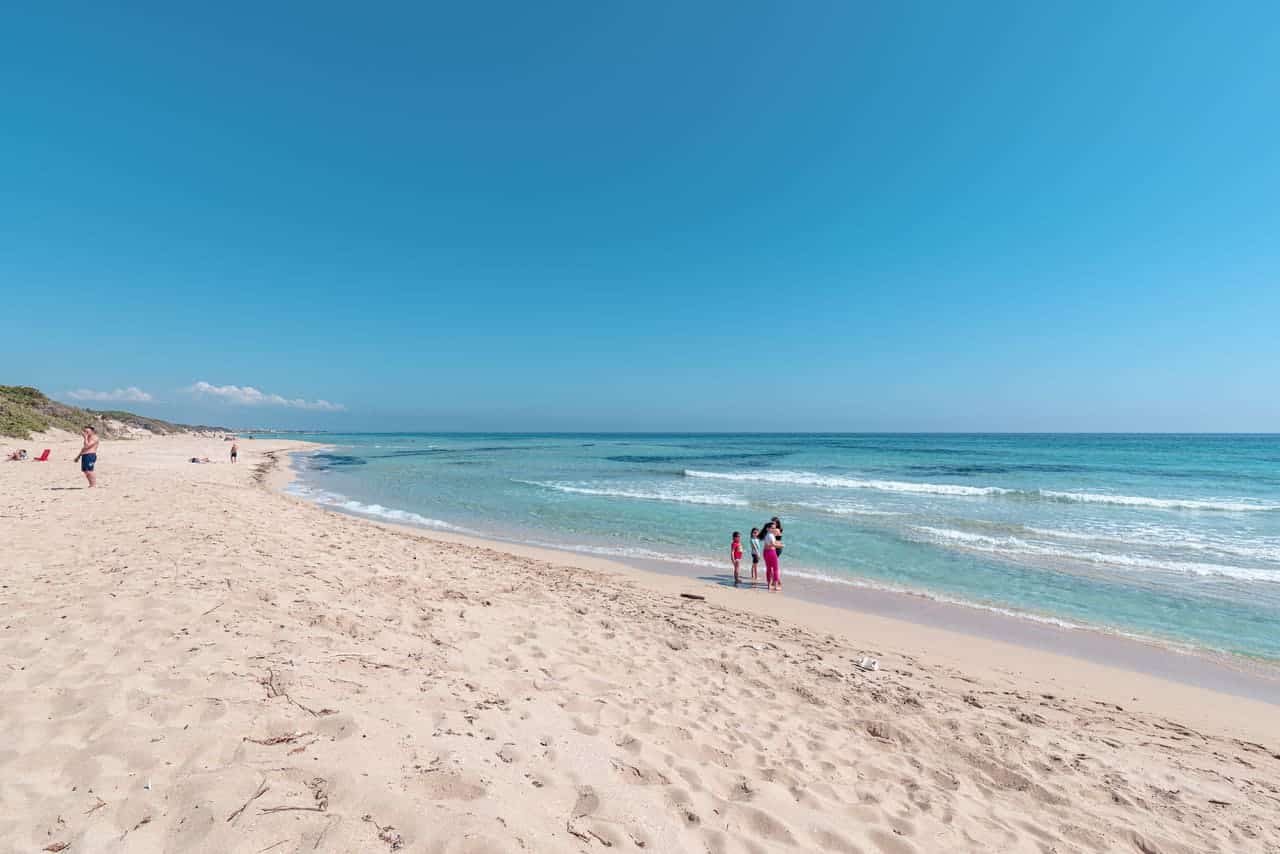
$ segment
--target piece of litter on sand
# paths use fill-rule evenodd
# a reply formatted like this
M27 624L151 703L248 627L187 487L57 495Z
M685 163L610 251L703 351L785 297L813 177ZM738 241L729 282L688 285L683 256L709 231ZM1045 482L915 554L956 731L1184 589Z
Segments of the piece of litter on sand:
M695 600L705 600L705 596L699 594L685 593L681 593L680 597Z
M877 671L879 668L878 660L870 657L863 657L854 665L860 669L868 672Z

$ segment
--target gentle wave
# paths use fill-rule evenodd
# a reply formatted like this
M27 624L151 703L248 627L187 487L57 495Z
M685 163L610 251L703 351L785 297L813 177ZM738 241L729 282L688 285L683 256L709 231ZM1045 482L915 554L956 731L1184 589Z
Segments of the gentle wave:
M471 534L476 533L469 529L440 520L429 518L413 512L390 508L377 504L365 504L336 493L310 489L304 486L293 485L287 491L313 503L328 507L332 507L353 513L431 529Z
M1091 531L1069 531L1031 526L1013 525L1014 533L1084 542L1113 543L1124 545L1156 545L1163 548L1204 553L1214 553L1263 562L1272 562L1280 565L1280 543L1272 538L1254 538L1253 544L1247 545L1199 536L1187 531L1156 526L1142 526L1130 529Z
M827 514L841 516L870 516L883 517L904 515L903 512L880 510L862 504L845 502L824 503L812 502L797 502L792 506L816 511Z
M1280 510L1280 504L1258 502L1241 499L1166 499L1138 496L1131 496L1094 493L1084 493L1041 490L1033 494L1052 500L1075 503L1083 503L1170 510L1190 510L1236 512L1260 512Z
M749 506L749 502L737 497L713 494L697 494L598 487L574 483L551 481L540 481L513 479L513 482L547 489L558 492L596 496L718 506Z
M914 494L929 494L967 496L982 496L1002 494L1012 491L996 487L979 487L895 481L858 479L839 476L830 476L801 472L779 471L764 471L757 473L728 473L693 470L684 470L684 477L738 481L762 482L837 488L866 489Z
M749 473L684 470L684 477L745 482L774 483L844 489L866 489L892 493L952 496L1003 496L1019 498L1168 510L1187 510L1233 512L1256 512L1280 510L1280 504L1238 499L1169 499L1148 497L1046 490L1021 490L990 486L973 486L856 478L791 471L765 471Z
M1280 582L1280 572L1199 562L1168 560L1129 554L1118 554L1096 551L1079 551L1027 540L1013 536L997 537L930 526L916 526L914 530L929 535L936 540L973 551L1010 556L1017 555L1063 559L1086 563L1205 576L1213 576L1247 581Z

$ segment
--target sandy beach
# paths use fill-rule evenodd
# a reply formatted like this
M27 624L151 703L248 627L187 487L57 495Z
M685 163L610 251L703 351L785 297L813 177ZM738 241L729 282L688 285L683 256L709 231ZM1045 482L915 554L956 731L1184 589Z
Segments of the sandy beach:
M577 852L593 850L708 852L1257 852L1280 852L1280 706L1051 652L781 596L757 596L587 557L405 529L334 513L283 494L289 440L241 441L241 463L225 463L228 444L209 438L173 437L102 443L98 489L88 490L72 460L79 440L64 436L23 446L53 449L51 462L0 463L0 850L20 852ZM876 673L854 666L865 655L880 659Z

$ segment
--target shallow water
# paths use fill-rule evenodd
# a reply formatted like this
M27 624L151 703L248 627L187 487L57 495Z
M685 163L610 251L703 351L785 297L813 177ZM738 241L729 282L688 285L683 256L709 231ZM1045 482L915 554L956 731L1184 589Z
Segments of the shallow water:
M301 457L295 492L346 511L434 528L463 530L624 558L673 561L695 574L727 570L729 536L779 514L786 526L783 572L825 583L902 589L1063 625L1089 625L1154 639L1280 661L1280 436L1064 435L667 435L359 434L313 436L333 449Z

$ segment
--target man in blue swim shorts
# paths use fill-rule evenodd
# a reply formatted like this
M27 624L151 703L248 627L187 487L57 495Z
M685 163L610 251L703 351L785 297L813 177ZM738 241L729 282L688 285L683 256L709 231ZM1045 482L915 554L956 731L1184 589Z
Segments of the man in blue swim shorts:
M95 429L91 426L87 426L82 430L83 440L82 449L75 459L81 464L81 471L85 474L89 488L96 487L96 480L95 467L99 442Z

